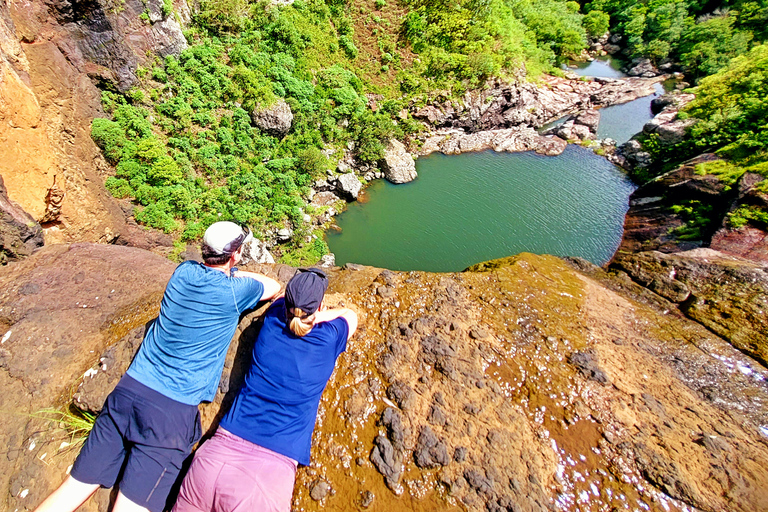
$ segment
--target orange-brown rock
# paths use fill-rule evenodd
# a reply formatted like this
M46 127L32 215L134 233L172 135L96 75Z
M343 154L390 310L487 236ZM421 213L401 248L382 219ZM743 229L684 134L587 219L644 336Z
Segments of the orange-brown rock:
M500 510L603 510L610 509L750 511L768 508L767 370L701 325L678 313L673 303L619 275L615 276L582 261L573 266L555 257L525 255L480 264L460 273L395 272L358 266L332 271L328 302L354 307L360 314L360 328L339 360L320 406L311 466L299 470L293 501L294 510ZM95 409L127 365L140 340L143 323L156 311L159 292L173 265L133 249L80 245L47 248L24 261L0 270L0 317L9 336L2 345L3 409L28 413L43 405L68 405L77 386L79 404ZM56 423L22 416L4 416L2 433L9 455L1 470L10 510L29 510L59 482L76 453L58 449L65 434ZM238 388L258 327L259 311L244 316L230 351L216 401L202 409L205 426L212 427ZM257 268L284 281L294 272L290 267L263 265ZM102 491L84 510L106 510L107 493ZM81 341L80 350L65 340Z

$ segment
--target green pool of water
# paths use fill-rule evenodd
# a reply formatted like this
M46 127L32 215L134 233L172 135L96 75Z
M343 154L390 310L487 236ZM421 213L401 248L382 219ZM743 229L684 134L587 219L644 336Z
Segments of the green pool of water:
M580 256L598 264L608 261L620 243L629 195L635 188L619 169L591 151L570 144L561 156L547 157L531 153L496 153L491 151L448 156L437 153L417 160L418 179L410 183L395 186L380 179L367 188L365 201L353 203L336 220L342 232L327 232L327 241L339 265L351 262L399 270L459 271L474 263L524 252L543 253L565 256Z

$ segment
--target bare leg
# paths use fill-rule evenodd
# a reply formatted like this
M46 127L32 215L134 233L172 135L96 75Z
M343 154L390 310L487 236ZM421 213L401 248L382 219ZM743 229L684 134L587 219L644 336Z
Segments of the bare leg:
M73 512L91 496L100 486L97 484L88 484L80 482L69 475L64 482L35 509L35 512Z
M113 508L111 512L149 512L148 509L137 504L126 497L120 492L119 492Z

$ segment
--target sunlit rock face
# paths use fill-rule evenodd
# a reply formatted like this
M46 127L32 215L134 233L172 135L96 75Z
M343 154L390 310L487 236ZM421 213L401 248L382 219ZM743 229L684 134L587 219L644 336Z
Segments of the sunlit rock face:
M611 274L586 262L525 254L478 265L459 273L396 272L354 265L332 271L327 302L353 307L360 313L360 328L341 357L321 401L310 467L300 468L293 498L294 510L624 510L765 510L768 506L767 369L682 313L677 304L634 282L627 273ZM6 371L21 383L35 379L37 391L3 407L27 413L43 404L64 405L75 397L76 403L95 410L127 366L140 341L145 320L156 311L157 283L167 279L169 268L133 267L137 281L152 269L154 280L140 283L127 276L115 294L131 292L132 310L110 303L99 306L99 318L117 320L120 330L105 329L110 323L87 317L73 325L57 322L60 337L91 340L82 352L55 352L58 346L42 336L50 321L31 312L57 294L76 294L81 283L52 280L45 296L12 307L10 294L0 299L0 331L12 333L2 346ZM4 417L10 456L2 466L10 510L34 507L57 483L76 454L57 450L65 434L39 418ZM259 324L260 310L244 317L234 338L216 401L202 408L203 423L210 433L239 386ZM35 291L26 275L61 275L61 259L36 255L0 270L2 289ZM122 258L77 254L84 269L96 260L103 276L117 270ZM281 264L251 267L286 281L294 270ZM12 356L21 350L48 364L20 367ZM101 490L85 510L107 510L108 494ZM18 319L28 319L22 331Z

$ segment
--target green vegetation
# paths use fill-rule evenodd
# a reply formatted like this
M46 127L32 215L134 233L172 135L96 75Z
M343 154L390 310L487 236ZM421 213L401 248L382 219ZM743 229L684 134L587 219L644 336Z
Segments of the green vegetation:
M714 152L723 159L697 165L696 172L701 175L709 174L716 176L725 186L726 192L732 189L747 171L768 178L768 45L757 45L745 55L732 59L726 67L713 75L703 78L693 90L697 97L678 114L681 119L694 118L698 121L690 129L690 135L682 142L673 146L662 146L655 135L646 137L643 142L645 149L651 153L658 165L657 174L678 164L690 157L707 152ZM739 227L749 223L768 228L768 213L763 207L756 205L745 205L727 215L729 226ZM713 212L687 204L680 204L675 211L684 215L692 232L707 224L701 220ZM768 193L768 180L763 180L754 187L759 192Z
M66 431L69 441L69 447L77 448L83 443L89 434L96 419L96 415L82 410L71 404L67 409L61 410L50 408L41 410L29 416L48 421L55 424L55 428Z
M695 91L697 96L686 108L682 115L694 117L699 120L692 128L688 152L714 151L725 160L701 165L697 172L715 174L728 187L732 187L745 172L752 172L768 178L768 45L758 45L746 55L733 59L727 67L717 74L703 79ZM764 228L768 226L768 211L757 205L745 205L728 215L729 225L738 228L750 222ZM768 179L756 184L756 190L768 194Z
M610 27L613 33L621 35L630 57L647 57L657 63L672 60L682 64L688 79L698 80L712 74L725 67L731 58L748 53L751 42L764 42L768 33L768 3L763 0L728 0L721 2L703 2L699 0L646 0L638 2L627 0L594 0L584 3L588 17L610 14Z
M137 71L138 82L125 95L106 90L101 97L109 119L95 119L91 135L115 168L115 175L107 179L106 186L113 195L134 201L136 221L175 235L177 253L184 242L198 239L207 225L216 220L231 220L252 226L256 232L291 226L295 237L277 251L283 261L297 263L314 262L328 250L321 235L303 221L304 214L312 211L306 200L311 184L335 166L351 141L358 160L376 165L390 138L405 139L422 125L401 114L410 101L423 104L439 94L459 95L492 77L526 71L530 77L554 68L561 59L578 54L586 46L586 36L608 23L606 17L590 13L586 29L578 3L561 0L460 0L450 3L431 0L365 0L355 3L345 0L297 0L290 6L280 7L248 0L203 0L190 28L184 33L190 46L177 58L158 59ZM287 101L294 117L290 131L282 138L258 129L251 117L254 110L268 109L278 101ZM365 94L370 93L383 97L372 109ZM172 15L172 2L163 1L163 16Z

